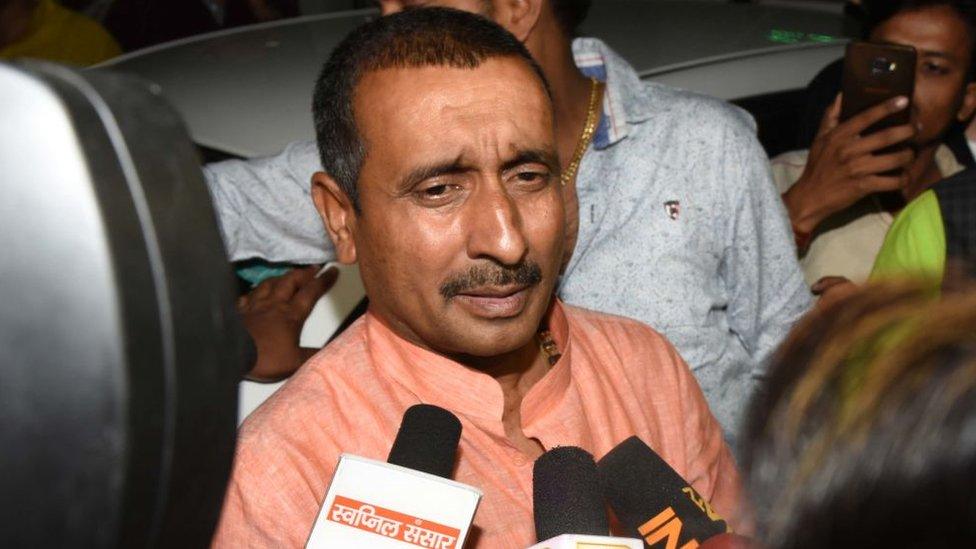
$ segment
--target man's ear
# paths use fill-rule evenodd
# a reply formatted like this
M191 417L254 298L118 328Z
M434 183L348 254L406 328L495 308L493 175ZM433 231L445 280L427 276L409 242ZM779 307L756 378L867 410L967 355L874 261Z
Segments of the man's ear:
M520 41L524 43L538 24L543 8L544 3L551 0L494 0L494 18L496 22L514 35Z
M344 264L352 264L356 262L357 256L355 243L356 213L351 200L336 181L330 176L323 172L317 172L313 175L311 193L316 208L335 247L337 260Z
M957 114L957 119L961 122L968 122L976 111L976 82L971 82L966 85L961 106Z

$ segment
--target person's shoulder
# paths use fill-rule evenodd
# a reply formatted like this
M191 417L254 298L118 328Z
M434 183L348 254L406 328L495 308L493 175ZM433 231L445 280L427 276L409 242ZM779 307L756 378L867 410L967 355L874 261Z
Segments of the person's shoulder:
M809 155L809 149L798 149L781 153L772 159L771 163L775 165L784 165L802 169L806 165Z
M898 279L908 277L932 283L937 287L944 274L946 255L946 236L938 196L932 189L928 189L907 205L895 218L876 257L870 277L871 281Z
M611 380L611 384L625 384L649 406L669 406L671 396L684 393L697 383L693 374L672 343L663 335L644 323L634 319L567 306L567 313L574 338L573 355L575 364L578 358L583 358L582 363L598 376Z
M46 15L45 23L51 25L51 31L64 34L63 38L69 40L77 62L84 64L92 64L109 59L122 53L121 49L111 34L95 20L79 12L67 8L55 2L50 2L50 9L45 11Z
M287 178L307 184L307 180L313 173L322 169L316 142L312 140L290 142L279 152L272 155L243 160L234 158L207 163L203 167L204 175L208 180L226 179L238 185L249 184L256 180L270 180Z
M602 312L565 303L561 303L567 317L570 321L571 325L580 327L604 329L614 331L620 330L627 331L633 330L640 331L648 330L652 333L657 334L652 328L637 320L627 317L610 313Z
M654 359L658 361L673 362L675 353L673 345L661 334L646 324L638 320L626 317L563 304L564 309L572 331L580 339L584 340L587 345L621 356L636 356L639 360Z
M247 418L239 430L232 475L218 536L223 545L268 546L298 546L307 534L340 455L344 452L379 459L394 426L376 424L370 420L378 404L371 399L382 394L375 384L379 383L366 349L365 318L360 318L341 335L311 359L274 394ZM368 429L360 426L368 420Z
M771 169L774 181L778 190L781 194L786 192L801 176L806 166L810 150L802 149L782 153L773 158L770 162Z
M669 115L674 123L682 127L694 127L704 124L715 127L723 127L755 133L756 123L750 114L741 108L719 98L659 83L644 81L644 98L653 112Z
M907 238L914 240L918 239L920 234L942 229L942 223L939 196L935 189L927 189L903 208L894 219L886 237L886 242Z
M934 184L931 188L940 198L945 197L956 199L962 199L966 200L970 203L976 201L976 168L971 168L958 171Z
M240 439L259 445L263 443L275 444L288 430L287 426L303 418L337 416L342 414L342 396L349 388L350 384L370 382L376 378L369 370L370 363L366 341L366 326L364 318L360 318L346 329L343 333L313 356L277 391L257 408L241 426Z

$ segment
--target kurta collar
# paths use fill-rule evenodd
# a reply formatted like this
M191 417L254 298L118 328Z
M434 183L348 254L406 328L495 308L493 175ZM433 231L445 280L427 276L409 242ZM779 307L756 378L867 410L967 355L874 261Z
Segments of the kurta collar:
M501 421L504 403L501 387L491 376L460 364L448 358L415 345L399 336L371 312L366 312L365 319L368 351L376 369L417 397L420 402L435 405L460 414L489 421ZM560 349L561 357L541 380L525 395L522 405L522 419L523 425L552 407L553 403L558 402L570 385L572 345L568 323L563 306L555 299L547 314L548 326Z

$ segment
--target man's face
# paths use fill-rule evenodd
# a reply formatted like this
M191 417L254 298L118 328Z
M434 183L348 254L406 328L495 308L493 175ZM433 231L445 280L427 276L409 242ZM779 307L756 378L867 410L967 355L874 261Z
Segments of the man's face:
M387 15L407 9L426 7L440 7L451 8L478 14L488 17L491 16L491 0L378 0L377 2L381 10L382 15Z
M899 13L875 29L870 36L872 41L914 46L918 54L915 88L912 104L913 121L920 125L920 131L914 142L920 146L929 145L941 139L953 121L968 118L975 104L973 86L967 84L972 52L971 37L966 25L952 8L945 6L937 6Z
M513 351L531 342L550 303L563 251L564 209L560 193L551 104L539 80L526 63L514 58L495 58L474 69L439 67L382 70L365 74L356 88L353 104L357 127L367 149L359 180L360 214L346 207L355 254L373 311L403 337L442 354L492 357Z

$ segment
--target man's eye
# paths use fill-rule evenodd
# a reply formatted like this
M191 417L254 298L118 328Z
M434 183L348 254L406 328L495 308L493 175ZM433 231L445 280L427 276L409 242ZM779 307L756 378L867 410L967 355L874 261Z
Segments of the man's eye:
M459 189L458 185L446 183L444 184L436 184L416 190L415 194L421 203L429 205L441 205L449 202L456 197Z
M530 182L537 181L546 177L546 174L541 173L537 172L520 172L517 176L521 181Z
M545 171L534 171L528 170L515 173L515 180L518 185L527 185L534 188L537 187L542 187L549 182L551 174Z
M948 68L931 62L927 62L923 64L923 69L926 73L939 75L943 75L948 74L949 70Z
M447 185L437 185L435 186L429 187L421 191L425 196L430 197L438 197L447 193L448 187Z

